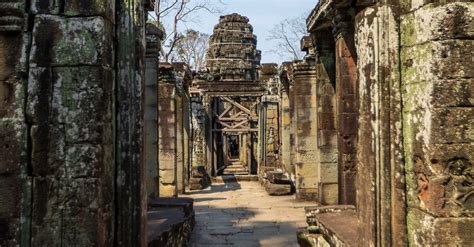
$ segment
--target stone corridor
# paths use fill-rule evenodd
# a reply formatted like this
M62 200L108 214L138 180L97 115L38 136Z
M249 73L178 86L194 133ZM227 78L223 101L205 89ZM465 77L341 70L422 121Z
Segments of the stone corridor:
M262 246L283 247L298 246L296 235L297 229L306 226L306 220L304 207L315 205L315 202L298 202L293 195L275 197L269 196L261 185L254 181L235 181L234 178L227 181L216 183L206 190L189 192L188 196L193 198L196 217L196 224L190 242L192 246L221 246L225 245L240 246Z

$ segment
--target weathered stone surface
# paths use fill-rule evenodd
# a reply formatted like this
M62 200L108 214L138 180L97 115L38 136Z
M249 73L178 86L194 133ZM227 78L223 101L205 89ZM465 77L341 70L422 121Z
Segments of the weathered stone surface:
M273 183L267 180L264 185L265 189L269 195L274 196L288 195L291 194L292 190L291 189L291 184L279 184Z
M206 62L206 66L213 77L217 76L221 79L226 80L256 80L258 76L256 68L260 65L261 53L256 47L257 43L256 36L252 34L253 28L249 23L249 18L234 13L230 15L221 16L218 24L214 27L214 32L210 39L210 47L207 54Z
M113 30L111 23L101 17L71 18L63 18L51 15L38 15L35 19L34 27L32 35L33 39L32 44L33 48L30 55L30 61L32 64L33 68L40 67L46 67L50 65L96 65L111 66L113 60L111 47Z

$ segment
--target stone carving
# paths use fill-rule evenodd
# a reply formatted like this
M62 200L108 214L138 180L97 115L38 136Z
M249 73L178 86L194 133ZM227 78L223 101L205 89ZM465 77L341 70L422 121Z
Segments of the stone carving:
M466 158L453 158L445 162L445 170L440 174L435 174L425 167L425 164L420 157L414 157L415 169L417 177L417 187L418 197L425 208L442 216L472 216L474 211L474 178L472 170L472 164Z
M455 158L447 162L447 166L446 171L447 175L445 175L448 201L446 206L453 210L455 214L463 214L463 211L470 211L474 210L474 176L471 163L467 159L461 158Z
M4 1L0 2L0 32L9 31L21 31L23 27L24 20L24 16L25 4L24 0L11 0L9 1Z

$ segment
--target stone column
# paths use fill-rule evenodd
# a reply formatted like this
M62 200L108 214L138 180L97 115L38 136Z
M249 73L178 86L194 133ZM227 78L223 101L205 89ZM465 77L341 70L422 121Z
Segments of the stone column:
M474 129L474 69L472 61L474 54L474 39L473 26L474 6L472 2L468 3L456 2L445 4L420 4L413 6L413 11L400 16L400 49L401 83L403 98L403 143L406 168L408 243L418 246L434 246L438 245L461 246L474 246L472 234L474 230Z
M184 167L185 163L184 156L184 136L183 138L184 130L184 117L183 113L184 103L183 98L184 100L184 92L181 87L175 97L176 107L176 131L177 155L176 159L177 165L177 187L178 193L184 193L185 190L184 185Z
M287 172L291 174L294 172L294 168L291 165L291 155L290 134L291 136L290 127L291 123L290 108L290 102L288 89L283 89L281 93L281 116L280 120L281 136L280 144L281 154L281 161L282 165Z
M159 193L160 197L172 197L177 195L177 115L176 98L177 94L176 89L176 78L174 74L174 70L170 64L162 63L159 68L158 103L159 114L158 112L159 142L158 150L159 160L159 170L160 184Z
M191 103L189 93L189 86L186 86L184 91L183 104L183 140L184 162L184 173L183 177L184 181L184 187L188 186L190 176L191 162L191 152L193 144L191 141L191 128L190 121L191 117L190 110Z
M379 243L383 246L406 246L406 226L405 181L403 165L403 158L401 114L401 98L399 68L399 42L398 25L395 14L390 6L385 5L366 8L356 16L356 47L359 58L357 62L359 85L359 121L357 151L357 196L358 214L360 222L360 244Z
M316 51L317 99L317 109L318 131L317 142L319 154L320 169L319 176L320 187L319 185L320 202L327 204L336 204L339 202L338 175L338 158L337 141L336 118L336 98L334 86L335 84L335 70L334 43L329 30L320 30L312 35Z
M356 155L357 133L357 78L356 55L354 40L354 26L353 22L355 11L354 9L337 9L333 21L333 33L335 38L336 78L336 88L338 144L339 182L339 203L355 205L356 201L355 197L356 195L355 183L356 179Z
M157 147L158 141L158 111L157 107L158 103L157 101L158 79L158 58L161 32L157 27L151 24L147 24L146 29L147 48L146 51L146 65L145 84L144 117L145 145L144 149L145 153L146 175L147 179L147 195L150 197L158 197L159 180Z
M0 161L0 223L1 227L0 234L0 246L27 246L30 242L31 206L31 197L32 181L31 172L28 167L28 133L31 126L27 125L24 108L28 64L22 61L22 51L26 50L29 44L27 39L28 35L23 32L25 25L25 1L19 0L0 4ZM23 216L24 222L20 221ZM23 236L25 240L21 241Z
M190 190L194 190L203 189L210 185L210 180L205 166L206 156L206 149L205 144L206 146L205 138L206 140L205 130L206 114L203 102L202 96L195 92L191 97L191 119L192 123L191 132L192 144L191 151L192 149L191 158L191 176L189 180L189 186Z
M319 153L317 149L317 117L316 98L317 92L316 81L316 69L314 60L310 59L294 64L294 81L295 125L296 165L295 169L296 181L296 198L306 200L318 200L319 168Z
M279 97L276 95L264 95L261 102L263 112L261 113L264 116L262 120L263 129L262 134L264 139L262 144L263 144L262 154L264 162L263 166L270 168L275 168L279 167L279 161L278 157L279 147L279 117L278 113Z
M111 50L112 44L117 43L116 49L110 52L115 61L117 70L115 76L117 81L115 98L111 98L116 102L116 150L117 166L115 184L117 192L116 201L116 213L117 221L115 226L116 238L116 245L125 246L143 246L147 245L146 230L147 197L146 192L145 164L143 158L143 92L145 73L144 69L145 47L145 25L147 13L144 8L146 0L121 0L117 1L103 0L94 4L81 0L80 5L73 1L64 1L64 13L78 13L76 8L81 10L79 16L91 16L90 8L96 8L110 17L106 18L116 25L116 29L106 30L113 33L110 41L103 42L105 50ZM84 48L79 51L70 53L76 55L84 52ZM92 23L90 28L95 28L97 23ZM78 37L77 31L71 37ZM87 39L88 35L79 35ZM101 59L104 56L98 55L97 58Z

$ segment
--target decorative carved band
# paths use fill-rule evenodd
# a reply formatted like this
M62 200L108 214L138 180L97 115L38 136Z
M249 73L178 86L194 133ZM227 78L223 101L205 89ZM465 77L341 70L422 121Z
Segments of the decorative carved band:
M0 2L0 32L17 31L21 31L23 28L24 19L25 5L24 0L8 0Z

